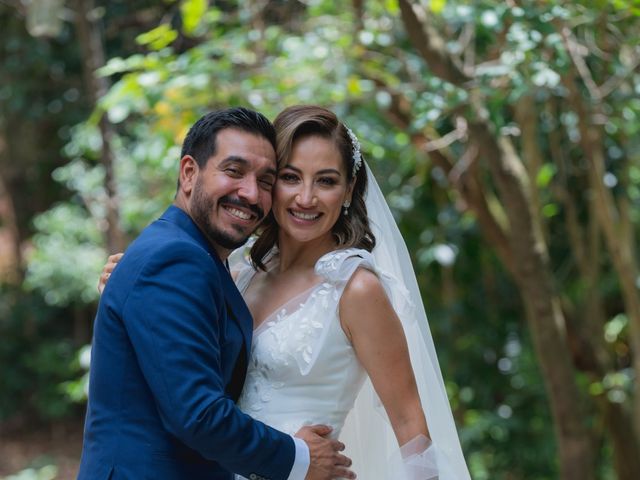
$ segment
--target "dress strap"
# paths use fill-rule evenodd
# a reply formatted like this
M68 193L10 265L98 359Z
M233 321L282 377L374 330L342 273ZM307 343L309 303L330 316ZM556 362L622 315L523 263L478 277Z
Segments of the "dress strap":
M317 261L315 269L316 274L324 277L327 281L335 286L340 295L357 269L361 267L366 268L377 275L387 295L392 302L398 314L403 314L414 308L414 303L409 297L408 291L400 286L396 279L388 274L377 265L372 254L364 249L348 248L327 253Z
M234 275L236 287L243 296L249 284L256 272L252 265L248 262L240 262L235 264L232 268L232 272Z
M372 255L366 250L355 248L349 248L330 252L321 257L317 262L315 268L315 273L320 276L324 277L328 282L336 285L345 284L347 283L357 268L362 266L376 272L376 269Z

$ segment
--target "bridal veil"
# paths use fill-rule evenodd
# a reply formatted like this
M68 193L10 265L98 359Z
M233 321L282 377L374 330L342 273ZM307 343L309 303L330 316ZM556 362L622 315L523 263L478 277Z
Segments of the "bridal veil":
M353 469L360 478L368 480L465 480L470 478L460 444L418 285L407 247L373 174L365 162L368 179L366 205L371 227L376 239L376 246L372 253L380 275L390 277L387 283L393 286L390 293L391 301L402 323L409 348L411 361L433 444L425 452L426 438L416 438L400 449L384 409L369 379L363 386L341 432L340 438L346 445L346 454L354 460Z

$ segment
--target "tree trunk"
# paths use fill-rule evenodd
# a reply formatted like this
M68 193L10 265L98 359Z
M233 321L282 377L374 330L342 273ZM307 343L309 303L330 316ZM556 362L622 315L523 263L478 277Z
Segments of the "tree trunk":
M639 446L634 430L633 425L629 420L631 416L624 409L622 405L616 403L612 403L605 395L600 401L607 427L610 434L613 448L613 453L614 467L617 474L618 480L637 480L640 476L640 456L638 456Z
M24 272L22 265L22 259L20 234L14 202L12 198L4 177L2 167L4 163L0 161L0 237L2 240L2 245L0 245L0 281L10 280L19 283L23 280ZM4 156L7 149L4 135L0 132L0 160Z
M78 39L81 47L85 85L94 106L97 106L99 100L107 91L108 87L106 79L96 75L96 70L105 65L105 53L98 23L94 16L94 10L93 0L76 0L76 24ZM119 223L119 214L114 167L114 160L111 145L113 130L103 111L99 123L99 127L102 138L102 146L100 160L105 170L105 186L107 201L107 218L106 243L108 251L112 253L123 251L125 246L122 232Z
M567 324L573 324L571 334L573 338L571 342L575 366L588 374L591 381L601 382L604 376L614 368L614 359L605 342L603 334L604 326L607 319L599 287L602 251L602 237L596 213L598 200L594 196L579 194L579 199L585 198L588 203L587 225L581 226L578 218L579 214L576 203L576 195L569 190L569 173L565 167L566 161L562 147L564 144L561 130L553 129L550 133L549 144L551 148L553 162L558 166L558 180L553 191L563 207L567 235L580 277L584 282L584 293L578 301L581 307L573 309L576 320ZM603 394L595 398L595 404L602 415L605 427L605 434L611 439L614 461L614 467L619 480L630 480L640 478L640 451L631 416L625 406L610 401L607 395ZM549 111L550 115L555 116L557 112Z
M581 146L589 165L589 176L590 188L597 199L594 204L596 217L603 233L613 265L619 279L626 313L629 319L629 331L630 341L633 352L633 367L636 379L640 379L640 295L635 281L639 278L639 270L630 233L630 228L626 226L627 219L621 218L621 213L611 192L604 184L605 166L603 138L599 129L590 123L593 113L585 105L580 94L576 80L570 75L566 75L563 80L569 91L570 102L577 115ZM634 421L637 438L640 438L640 382L636 380L634 396Z
M538 134L538 114L534 98L530 94L520 98L515 107L515 117L518 124L520 126L522 146L521 145L522 158L529 178L529 182L532 187L529 189L531 208L537 218L542 212L542 207L537 186L537 178L543 163L543 156L540 150ZM544 240L546 244L550 236L545 230L545 223L539 222L544 234Z
M523 299L536 353L541 365L550 401L560 453L560 463L562 479L595 479L595 467L592 442L586 424L586 417L566 344L565 320L553 284L546 246L536 217L531 210L528 177L521 162L510 141L504 137L498 137L484 122L475 122L470 125L470 134L479 145L482 156L487 160L509 219L510 227L510 243L516 262L516 280Z
M0 246L0 281L8 281L17 283L21 283L24 276L24 272L22 258L20 237L14 203L1 175L0 176L0 239L3 243Z

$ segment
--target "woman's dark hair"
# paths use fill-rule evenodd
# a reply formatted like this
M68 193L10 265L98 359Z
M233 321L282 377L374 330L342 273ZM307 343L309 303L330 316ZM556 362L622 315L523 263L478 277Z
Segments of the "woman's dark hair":
M264 137L276 149L276 134L273 125L265 116L258 112L242 107L233 107L207 113L194 123L189 130L182 145L181 158L187 155L192 156L200 168L204 168L211 157L215 155L217 144L217 133L223 129L232 128ZM178 189L180 184L178 178Z
M347 183L354 182L351 204L346 215L341 214L336 223L332 228L332 233L337 244L342 248L357 247L371 252L375 246L375 238L370 227L365 202L367 179L366 169L360 156L361 165L353 178L354 146L346 127L341 123L333 112L322 107L307 105L288 107L275 118L277 163L279 169L288 163L294 144L299 139L311 136L318 136L333 141L341 155L347 174ZM277 243L278 237L278 226L271 212L263 222L257 239L250 251L251 260L255 267L265 270L266 257Z

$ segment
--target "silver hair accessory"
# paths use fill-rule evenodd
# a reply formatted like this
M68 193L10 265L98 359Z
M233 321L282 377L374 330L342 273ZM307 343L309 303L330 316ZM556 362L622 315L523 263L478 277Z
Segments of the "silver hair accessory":
M355 178L358 171L362 164L362 157L360 149L360 143L356 136L350 128L345 126L347 132L350 138L352 145L353 168L352 173L352 177Z

